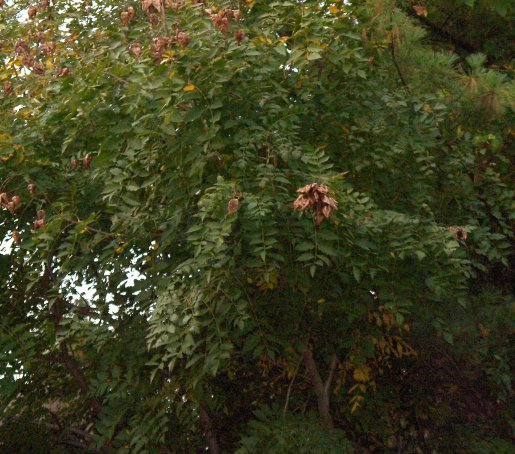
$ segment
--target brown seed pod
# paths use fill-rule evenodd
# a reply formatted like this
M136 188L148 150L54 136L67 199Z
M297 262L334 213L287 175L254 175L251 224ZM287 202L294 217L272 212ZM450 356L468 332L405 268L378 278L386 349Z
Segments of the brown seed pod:
M44 65L41 61L38 61L34 63L33 68L34 71L39 74L44 74L45 70L45 66Z
M448 229L452 232L455 239L461 240L465 241L467 239L468 235L466 231L460 226L452 226Z
M244 30L241 29L239 30L234 31L234 38L237 44L239 45L245 39L246 35Z
M3 92L5 96L8 96L13 90L13 85L11 81L7 80L6 80L3 85Z
M14 230L11 234L11 235L13 239L15 244L20 244L21 240L21 236L19 232L16 230Z
M187 47L191 40L191 39L186 32L182 31L178 31L177 36L177 41L183 48Z
M4 5L4 0L0 0L0 7L3 7Z
M77 159L73 158L72 160L71 158L70 165L71 169L74 170L78 167L78 163Z
M89 169L92 158L90 154L87 154L83 159L82 164L84 169Z
M130 21L131 20L134 19L135 15L135 9L131 6L129 6L127 11L129 16Z
M141 5L142 10L149 14L155 12L160 12L163 6L160 0L142 0Z
M159 23L159 16L156 14L153 13L149 15L149 20L152 26L157 26Z
M235 214L239 209L240 203L238 199L237 198L233 198L228 202L227 209L227 210L229 214Z
M332 211L337 210L338 204L336 200L329 196L329 190L326 185L315 183L311 183L297 190L298 196L293 205L294 210L301 211L311 210L315 216L316 223L318 226L322 222L330 217Z
M153 39L154 43L152 47L152 51L155 52L160 52L164 50L168 47L169 42L169 38L163 36L159 36Z
M171 9L175 12L178 12L181 8L182 7L182 3L176 2L172 2L169 4Z
M36 185L33 183L29 183L27 187L28 190L31 195L35 195L36 191Z
M28 15L29 19L33 20L36 16L38 11L36 6L30 6L28 9Z
M18 195L14 195L11 199L15 206L16 206L20 205L21 201L19 196Z
M35 221L34 222L34 229L37 230L40 228L44 229L46 226L46 222L44 218L43 219L39 219Z
M64 68L60 68L58 72L58 77L65 77L71 75L69 68L65 67Z
M11 214L14 214L15 210L15 204L11 201L6 204L6 208L10 211Z
M4 193L0 193L0 203L5 204L3 203L7 203L9 200L7 194L8 193L2 192Z
M130 20L130 16L128 12L127 11L123 11L125 12L122 12L120 18L121 16L121 21L124 26L128 26Z
M24 53L23 55L22 53L22 60L21 58L22 64L26 67L33 67L35 63L35 59L33 55L28 53Z
M39 46L39 50L46 56L53 54L55 51L57 46L55 42L47 42L49 43L44 43Z
M133 55L138 59L141 54L141 46L139 43L135 43L131 45L130 50Z
M27 41L23 39L19 39L16 43L15 45L15 49L16 53L21 54L26 52L30 49L29 48Z
M232 14L234 19L237 21L239 21L241 17L241 10L237 9L238 10L232 10Z
M45 211L43 209L39 209L37 212L37 218L41 220L41 219L45 219L46 215Z

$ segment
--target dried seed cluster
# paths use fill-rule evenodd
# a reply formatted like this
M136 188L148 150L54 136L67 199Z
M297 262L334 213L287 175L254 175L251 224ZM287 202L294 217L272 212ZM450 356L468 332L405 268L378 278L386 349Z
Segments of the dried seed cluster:
M457 239L465 241L467 238L467 232L460 226L451 226L450 228L449 226L449 231L453 232L453 235L455 239Z
M127 11L122 12L120 17L121 17L122 24L125 26L128 26L130 21L134 19L135 15L135 9L131 6L132 7L128 7Z
M14 49L17 55L21 57L21 61L24 66L39 74L43 74L45 71L45 66L41 60L36 58L39 51L41 57L48 57L54 54L57 48L57 43L52 41L46 42L45 32L39 32L35 35L28 36L35 39L39 45L33 51L30 47L29 43L24 39L19 39L15 44Z
M9 196L5 192L0 194L0 203L2 207L8 209L12 215L13 214L15 213L16 207L20 205L21 201L19 196L15 195L11 198L7 197Z
M310 211L314 212L316 224L319 225L325 220L329 219L331 212L337 210L338 205L336 200L329 195L329 189L325 184L311 183L297 190L298 196L293 205L295 211Z
M231 198L228 203L227 210L229 214L235 214L239 209L240 203L238 198Z
M37 212L37 218L34 222L34 230L43 229L46 227L46 214L44 210L40 208Z
M231 20L239 21L241 17L241 12L239 9L235 10L228 8L220 10L216 13L213 12L212 9L206 9L205 11L211 18L213 24L216 29L225 35L229 34Z
M4 96L7 96L12 93L12 92L14 88L12 82L8 80L5 80L3 84L3 90Z

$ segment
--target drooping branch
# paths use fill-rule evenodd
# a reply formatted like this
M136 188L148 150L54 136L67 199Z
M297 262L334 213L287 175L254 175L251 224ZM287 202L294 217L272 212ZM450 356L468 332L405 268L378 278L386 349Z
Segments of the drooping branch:
M89 386L86 377L82 371L73 359L69 354L66 344L62 341L61 345L60 358L66 368L72 377L82 393L82 394L87 395L89 391ZM99 400L95 396L91 402L91 407L95 415L99 413L101 409L101 405Z
M211 417L204 407L200 407L199 412L200 418L203 428L204 432L204 436L209 449L210 454L220 454L221 452L216 434L214 430L213 423Z

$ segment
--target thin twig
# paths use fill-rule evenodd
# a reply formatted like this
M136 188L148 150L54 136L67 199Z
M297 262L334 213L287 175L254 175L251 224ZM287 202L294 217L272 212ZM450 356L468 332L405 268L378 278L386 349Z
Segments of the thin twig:
M297 375L299 369L302 362L302 355L300 355L294 372L291 380L288 387L285 404L283 410L283 417L285 416L289 405L290 396L293 384Z
M169 35L169 33L166 21L166 13L165 9L166 5L166 1L165 0L161 0L161 9L162 25L167 36Z

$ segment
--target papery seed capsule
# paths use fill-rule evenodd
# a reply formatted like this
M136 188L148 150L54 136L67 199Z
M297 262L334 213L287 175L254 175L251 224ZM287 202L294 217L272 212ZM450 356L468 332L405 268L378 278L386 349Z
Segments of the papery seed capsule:
M4 193L0 193L0 202L3 203L7 203L9 200L7 194L8 193L2 192Z
M141 46L139 43L135 43L131 45L130 50L133 55L138 59L141 53Z
M239 208L240 203L238 199L236 198L232 198L228 203L227 210L229 214L233 214L237 212Z
M72 160L71 158L70 165L71 169L74 170L78 167L78 163L77 159L73 158Z
M46 215L45 211L43 209L39 209L37 212L37 217L39 220L44 219L45 219Z
M27 187L30 194L33 195L36 193L36 185L33 183L29 183Z
M6 205L7 209L9 210L11 214L14 214L15 208L15 204L12 202L8 202Z
M45 219L39 219L35 221L34 222L34 229L37 230L40 228L44 228L43 229L46 227L46 223Z
M28 15L29 19L34 19L37 14L37 7L35 6L30 6L28 9Z
M120 18L121 16L121 21L124 26L126 26L128 25L130 20L130 16L128 12L125 11L121 13Z
M84 169L89 169L92 158L90 154L87 154L83 159L82 164Z
M8 80L4 82L3 87L3 91L5 96L8 96L13 90L13 85L11 81Z
M129 6L127 11L129 16L129 19L132 20L135 16L135 9L131 6Z
M20 204L20 200L21 201L19 196L18 195L14 195L11 199L15 206L17 206Z
M21 240L21 238L20 233L16 230L14 230L11 235L13 239L15 244L19 244Z

